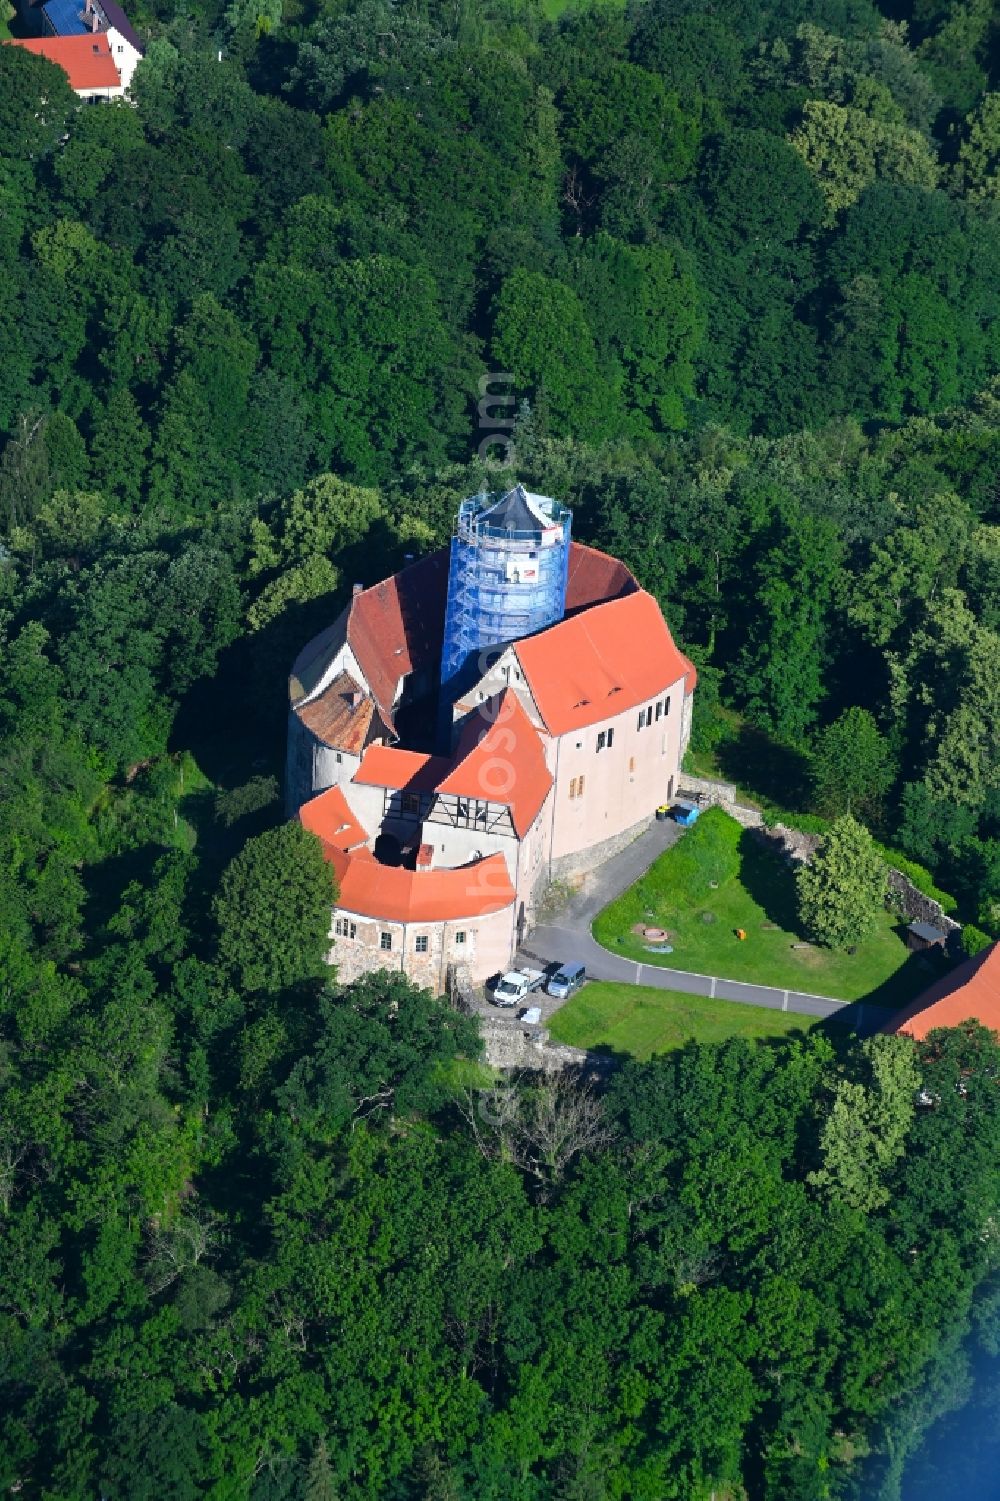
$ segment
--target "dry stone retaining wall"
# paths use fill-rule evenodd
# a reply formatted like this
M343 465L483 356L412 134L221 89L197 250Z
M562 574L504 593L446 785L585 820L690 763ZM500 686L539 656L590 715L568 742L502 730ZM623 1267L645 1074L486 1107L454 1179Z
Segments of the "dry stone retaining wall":
M480 1017L480 1023L487 1063L495 1068L556 1072L568 1067L580 1068L588 1066L589 1058L586 1051L550 1041L548 1030L538 1027L528 1027L506 1018Z

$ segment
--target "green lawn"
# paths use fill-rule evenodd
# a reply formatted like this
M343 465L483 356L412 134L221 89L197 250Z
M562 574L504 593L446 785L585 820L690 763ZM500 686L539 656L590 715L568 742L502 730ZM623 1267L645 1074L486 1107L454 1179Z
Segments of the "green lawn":
M628 984L592 981L553 1015L548 1025L551 1037L563 1043L583 1048L607 1047L643 1059L681 1046L690 1039L710 1044L735 1036L757 1038L778 1036L815 1025L815 1017Z
M813 993L849 1001L864 999L895 1008L927 987L934 974L923 960L906 949L897 917L880 911L876 932L852 954L815 947L793 948L804 939L797 930L794 880L791 871L720 809L710 809L673 849L666 851L641 880L597 916L593 935L610 951L641 962ZM631 931L639 923L666 928L674 951L667 956L646 952L645 939ZM747 931L745 942L735 938L737 928Z

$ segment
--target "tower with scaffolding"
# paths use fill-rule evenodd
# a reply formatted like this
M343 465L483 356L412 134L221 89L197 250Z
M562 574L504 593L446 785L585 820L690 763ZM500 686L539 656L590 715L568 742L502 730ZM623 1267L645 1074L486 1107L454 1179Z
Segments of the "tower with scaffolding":
M441 671L440 711L442 731L450 722L450 707L468 684L483 673L506 645L557 623L564 616L571 537L571 511L555 500L530 493L520 483L505 493L482 493L461 502L451 548Z

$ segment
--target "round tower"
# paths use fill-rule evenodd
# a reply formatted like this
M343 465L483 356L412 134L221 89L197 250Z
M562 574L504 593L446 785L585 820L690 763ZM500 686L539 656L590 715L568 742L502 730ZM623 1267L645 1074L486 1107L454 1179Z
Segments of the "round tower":
M531 494L519 484L506 493L480 494L461 502L452 542L441 670L441 707L443 715L466 687L485 672L504 646L562 620L565 608L571 532L571 512L552 498Z

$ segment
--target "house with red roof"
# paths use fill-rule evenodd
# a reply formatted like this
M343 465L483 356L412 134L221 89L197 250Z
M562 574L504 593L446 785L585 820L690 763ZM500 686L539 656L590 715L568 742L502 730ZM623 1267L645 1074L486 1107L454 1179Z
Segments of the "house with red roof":
M6 45L18 46L59 66L65 73L74 92L82 99L90 102L123 97L126 87L112 52L108 35L87 33L64 36L50 36L9 40Z
M339 898L331 920L331 960L348 980L377 967L395 969L440 993L456 966L475 984L506 967L530 925L539 894L553 881L593 869L635 837L675 794L690 727L695 669L675 644L658 605L620 561L570 540L566 508L517 488L502 496L477 496L460 507L461 547L434 553L371 588L356 588L340 618L301 650L291 672L286 794L289 810L319 837L338 878ZM450 640L452 664L446 677L442 656Z
M908 1035L921 1042L936 1028L953 1027L975 1020L1000 1035L1000 942L996 942L961 964L893 1016L884 1031Z

